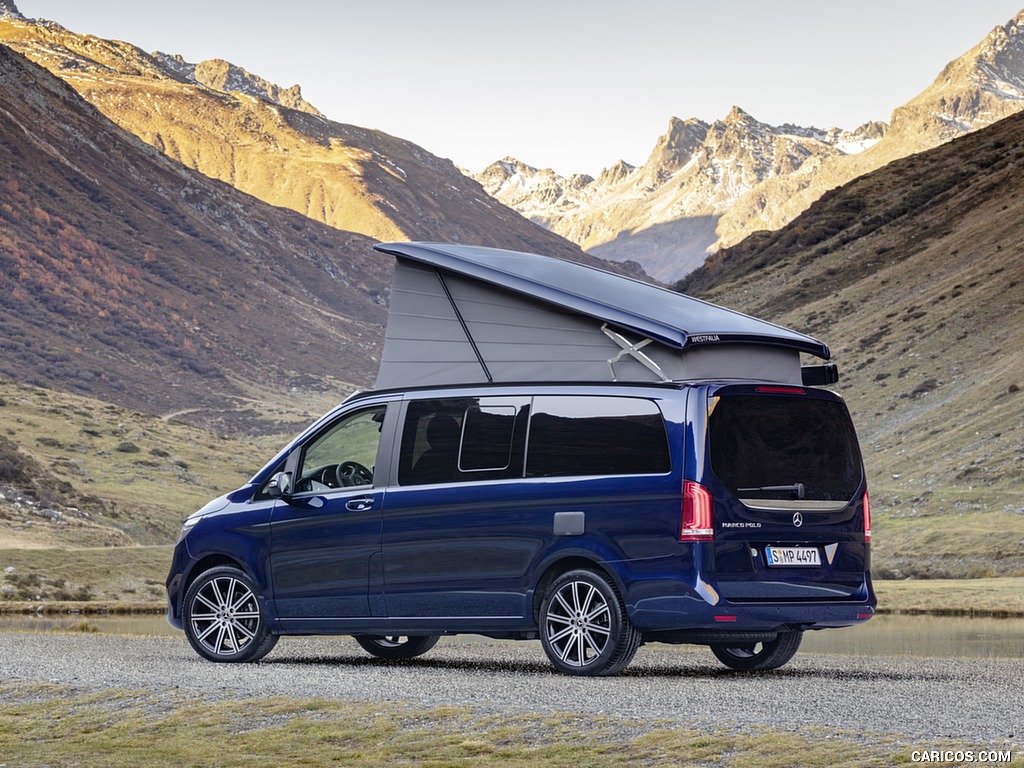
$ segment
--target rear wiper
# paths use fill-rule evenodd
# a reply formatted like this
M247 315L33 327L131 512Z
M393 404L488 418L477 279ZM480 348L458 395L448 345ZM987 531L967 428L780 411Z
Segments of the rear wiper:
M744 488L738 488L737 492L775 491L780 492L787 491L795 493L797 499L805 499L805 486L801 482L789 485L783 485L767 486Z

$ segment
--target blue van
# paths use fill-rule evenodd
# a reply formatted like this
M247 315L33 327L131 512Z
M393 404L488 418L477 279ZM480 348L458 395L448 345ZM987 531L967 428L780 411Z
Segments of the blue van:
M764 378L667 378L669 365L631 337L645 328L618 315L590 329L619 351L603 359L606 381L564 381L555 359L542 366L553 380L499 381L486 353L476 361L492 378L412 386L384 387L354 395L308 428L242 487L212 502L185 521L167 581L168 617L201 656L213 661L257 661L284 635L351 635L374 657L405 660L426 653L444 635L471 633L503 639L539 639L553 667L573 675L607 675L621 672L644 642L706 644L729 669L776 669L794 656L805 631L854 625L872 617L876 603L870 580L870 513L863 465L851 418L840 396L802 381L822 378L816 369ZM408 367L456 369L493 344L470 319L480 288L451 290L457 275L449 262L440 272L456 325L478 348L463 360L451 353L409 356L391 319L381 373L408 377ZM685 334L681 352L693 352L692 336L716 336L732 357L753 357L761 371L773 369L758 357L758 344L788 349L805 338L760 343L747 328L739 340L713 328ZM655 381L619 380L615 370L637 356ZM473 248L472 259L492 263L506 253ZM491 301L489 320L510 328ZM446 336L436 323L423 332L433 339ZM432 246L446 258L463 246ZM509 301L508 273L501 278L502 301ZM410 254L417 243L391 247ZM395 294L391 312L404 305ZM539 301L533 288L525 302Z

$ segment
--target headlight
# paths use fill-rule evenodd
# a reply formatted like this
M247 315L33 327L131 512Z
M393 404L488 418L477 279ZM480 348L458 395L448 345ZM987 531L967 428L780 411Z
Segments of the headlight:
M179 533L176 543L180 542L196 524L200 521L201 517L193 517L185 520Z

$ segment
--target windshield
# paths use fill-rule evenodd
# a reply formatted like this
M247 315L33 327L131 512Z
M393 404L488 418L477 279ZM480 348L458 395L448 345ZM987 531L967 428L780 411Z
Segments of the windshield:
M713 399L710 420L710 456L713 472L737 497L745 499L826 501L848 501L855 496L862 480L862 463L854 429L845 405L840 401L818 399L809 397L785 397L758 395L728 395Z

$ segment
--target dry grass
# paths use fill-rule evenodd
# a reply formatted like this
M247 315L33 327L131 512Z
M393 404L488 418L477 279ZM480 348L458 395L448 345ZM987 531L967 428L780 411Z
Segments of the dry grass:
M42 611L58 613L72 610L113 613L127 611L163 610L165 606L164 583L171 561L171 546L153 547L115 547L84 549L30 549L0 550L0 611ZM13 574L4 573L9 568L14 568Z
M364 703L282 698L210 701L175 692L160 694L120 691L84 693L53 686L0 683L0 751L6 764L26 767L100 765L112 768L175 765L184 768L213 765L246 768L253 765L438 766L594 766L691 766L695 768L739 768L801 765L834 768L860 768L909 764L912 750L943 745L902 743L880 737L872 741L859 734L813 730L799 734L763 729L691 729L612 716L595 717L568 712L544 716L506 714L484 716L462 708L425 709L399 703Z
M16 509L13 497L0 501L0 548L142 544L165 544L172 541L183 519L212 498L242 485L286 440L282 435L260 438L225 438L200 429L87 398L0 381L0 411L3 433L29 455L52 480L51 484L68 483L82 495L94 496L108 502L101 513L85 516L64 510L60 521L34 515L26 502Z

